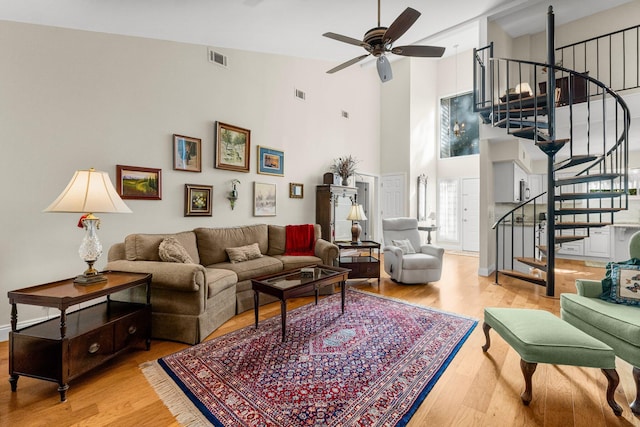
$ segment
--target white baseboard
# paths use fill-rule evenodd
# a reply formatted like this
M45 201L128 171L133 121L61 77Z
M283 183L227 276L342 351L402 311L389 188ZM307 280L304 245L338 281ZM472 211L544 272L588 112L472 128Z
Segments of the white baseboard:
M479 268L478 273L479 276L487 277L489 276L495 272L495 265L490 265L492 266L481 268Z
M49 320L52 317L47 316L36 319L31 319L27 321L22 322L18 322L17 329L21 329L43 321ZM8 341L9 332L11 331L11 327L9 323L4 325L0 325L0 342Z

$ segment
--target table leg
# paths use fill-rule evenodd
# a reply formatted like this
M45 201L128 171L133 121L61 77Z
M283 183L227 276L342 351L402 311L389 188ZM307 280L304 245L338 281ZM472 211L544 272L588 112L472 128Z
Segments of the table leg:
M315 293L314 291L315 297L315 305L319 304L318 303L319 291L319 286L316 285L315 288Z
M20 376L12 374L9 379L11 390L12 392L16 392L17 388L17 384L19 377Z
M282 342L286 341L285 340L286 332L286 300L282 298L281 303L281 320L282 338Z
M259 308L258 310L259 304L259 292L255 290L254 291L254 308L255 326L256 330L258 328Z
M341 305L342 313L344 313L345 307L346 286L347 283L346 280L341 282Z
M17 304L12 302L11 307L11 328L14 333L17 329Z
M431 230L427 230L427 244L431 244Z
M58 390L60 394L60 400L61 402L65 402L66 400L66 393L69 387L68 384L59 384Z
M66 335L66 310L61 310L60 323L60 339L64 339Z

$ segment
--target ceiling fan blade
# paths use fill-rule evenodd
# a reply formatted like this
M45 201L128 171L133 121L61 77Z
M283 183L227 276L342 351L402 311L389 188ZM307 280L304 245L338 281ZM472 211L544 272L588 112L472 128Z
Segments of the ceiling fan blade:
M380 79L383 83L388 81L393 78L392 71L390 64L386 56L382 55L377 58L376 63L377 69Z
M388 28L385 33L384 38L384 43L392 43L400 37L414 24L416 20L420 17L421 13L414 9L408 7L405 11L400 14L396 19Z
M365 54L358 57L354 58L335 67L327 71L326 73L331 74L350 66L362 60L368 56L369 56L369 54Z
M323 36L339 41L350 44L358 46L365 47L365 48L369 46L369 44L363 41L350 37L338 34L332 32L328 32L323 34Z
M409 45L407 46L401 46L392 48L391 52L398 55L418 57L441 57L444 53L445 47L431 46Z

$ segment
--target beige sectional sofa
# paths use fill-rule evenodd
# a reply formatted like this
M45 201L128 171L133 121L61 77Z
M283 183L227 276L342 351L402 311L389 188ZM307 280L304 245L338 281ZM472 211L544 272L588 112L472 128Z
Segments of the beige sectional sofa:
M217 228L197 228L192 231L169 234L133 234L126 237L124 242L113 245L109 251L106 270L152 273L151 297L152 309L152 334L154 338L173 340L193 344L198 343L234 315L253 308L253 293L250 280L258 276L316 263L331 265L338 256L338 246L322 239L320 226L315 224L315 256L285 256L286 226L258 224L237 227ZM176 239L193 262L162 262L159 252L160 245L168 236ZM226 249L255 244L259 247L261 257L240 262L231 262ZM131 301L144 301L144 289L134 289L119 294L113 298ZM274 301L264 294L260 299L261 304Z

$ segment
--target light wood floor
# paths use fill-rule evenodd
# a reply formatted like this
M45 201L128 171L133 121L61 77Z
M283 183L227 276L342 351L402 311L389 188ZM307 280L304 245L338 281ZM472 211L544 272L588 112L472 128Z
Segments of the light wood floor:
M565 366L539 365L533 377L533 399L529 407L523 406L519 396L524 386L518 356L498 335L492 334L492 344L488 353L483 353L484 336L481 329L483 308L489 306L539 308L559 315L559 300L545 297L543 288L507 280L499 286L492 284L493 278L477 277L478 258L461 255L445 254L443 279L430 285L410 286L397 284L383 278L381 285L353 282L353 287L473 317L481 321L429 394L412 419L409 426L640 426L640 419L632 414L629 407L635 392L630 365L618 359L617 367L621 380L615 398L625 411L621 417L615 417L605 401L606 379L599 369ZM11 393L8 381L0 384L0 426L13 426L174 426L178 425L140 372L139 364L186 348L185 344L153 341L151 350L128 353L70 383L67 402L60 404L57 384L24 377L20 377L17 393ZM588 267L576 262L558 262L556 284L557 292L575 292L573 283L576 278L600 279L605 269ZM253 323L253 312L249 311L233 318L212 334L209 339ZM0 346L0 378L8 379L8 344L4 341ZM280 314L278 303L261 308L261 316L268 317ZM311 302L310 297L289 301L290 308Z

